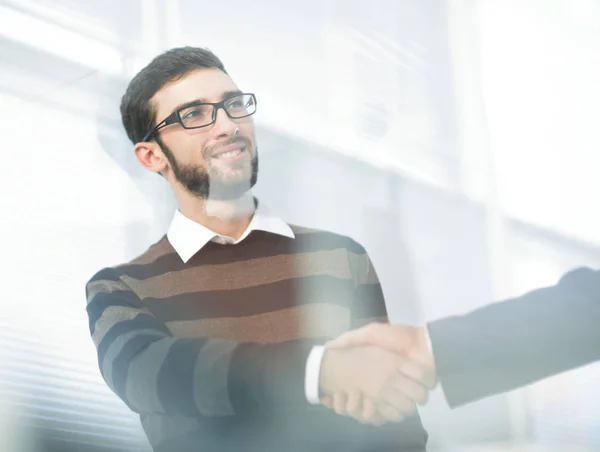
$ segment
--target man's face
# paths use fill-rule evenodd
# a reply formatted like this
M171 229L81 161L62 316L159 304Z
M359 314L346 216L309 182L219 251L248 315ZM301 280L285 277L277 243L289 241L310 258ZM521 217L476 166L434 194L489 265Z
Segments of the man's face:
M186 190L205 199L225 200L238 198L255 185L258 171L258 157L252 118L230 119L223 109L218 109L216 123L205 127L194 129L185 129L179 124L173 124L160 129L157 141L161 146L167 158L174 177ZM239 89L227 74L217 69L200 69L190 73L183 78L167 84L154 95L151 102L157 112L156 118L159 123L181 105L192 101L219 102L230 96Z

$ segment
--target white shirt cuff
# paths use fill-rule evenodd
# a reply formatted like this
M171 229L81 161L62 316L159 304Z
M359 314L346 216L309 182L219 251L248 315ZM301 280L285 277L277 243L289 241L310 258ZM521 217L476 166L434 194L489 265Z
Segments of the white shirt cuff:
M305 392L308 402L312 404L320 404L320 372L322 360L325 350L325 346L314 346L308 356L306 364L305 377Z

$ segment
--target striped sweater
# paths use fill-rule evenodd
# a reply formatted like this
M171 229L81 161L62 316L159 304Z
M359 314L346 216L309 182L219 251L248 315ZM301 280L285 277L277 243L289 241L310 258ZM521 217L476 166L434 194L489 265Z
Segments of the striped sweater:
M304 391L304 376L306 361L311 348L364 323L388 318L377 276L363 247L348 237L322 231L292 226L296 239L254 230L244 241L232 246L211 242L184 264L165 236L139 257L127 264L103 269L94 275L86 285L87 310L91 335L97 349L100 371L107 384L140 418L149 440L156 451L271 451L313 451L338 449L363 451L380 450L424 450L427 436L417 414L401 424L377 428L364 425L307 402Z

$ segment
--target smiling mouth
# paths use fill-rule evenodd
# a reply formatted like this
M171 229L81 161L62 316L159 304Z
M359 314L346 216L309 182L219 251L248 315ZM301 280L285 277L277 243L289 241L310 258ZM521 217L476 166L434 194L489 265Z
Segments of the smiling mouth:
M223 161L235 161L239 159L244 155L246 151L246 146L239 144L232 144L225 147L225 148L212 156L213 159Z
M218 154L213 158L220 159L229 159L234 158L238 156L243 152L241 148L237 150L231 151Z

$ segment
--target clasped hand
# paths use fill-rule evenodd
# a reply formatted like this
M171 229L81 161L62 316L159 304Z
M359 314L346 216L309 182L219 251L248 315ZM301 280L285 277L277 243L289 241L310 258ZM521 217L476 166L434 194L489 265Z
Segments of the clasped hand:
M327 344L321 367L320 382L323 404L341 415L350 416L363 423L379 425L389 422L400 422L413 412L417 406L427 403L429 392L436 384L436 378L434 360L428 345L424 328L374 323L344 334Z

